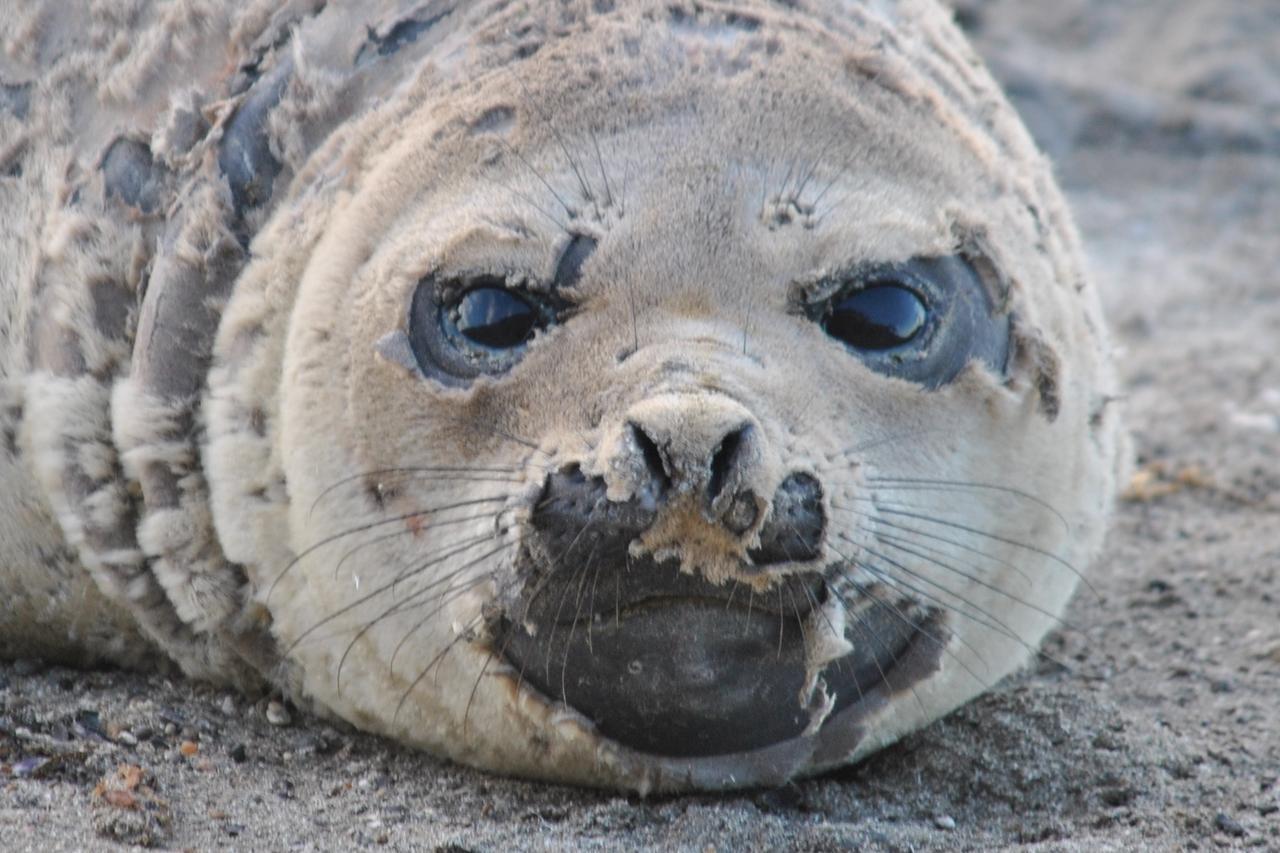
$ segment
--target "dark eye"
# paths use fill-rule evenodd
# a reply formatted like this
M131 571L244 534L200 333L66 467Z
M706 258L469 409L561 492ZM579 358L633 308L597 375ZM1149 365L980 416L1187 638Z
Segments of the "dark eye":
M999 376L1005 372L1010 343L1010 319L1008 313L997 306L977 269L962 255L917 258L903 263L880 265L849 274L848 280L833 282L834 296L810 303L803 309L829 336L844 345L847 352L875 372L936 388L951 381L972 362L980 362Z
M827 333L857 350L878 351L892 349L908 343L922 331L928 319L927 309L919 296L907 288L891 284L880 284L863 288L853 292L834 303L824 323Z
M458 333L474 344L498 350L512 349L527 342L537 329L539 318L535 310L525 299L505 289L487 286L472 289L463 296L454 310L452 321Z
M422 374L449 385L464 387L479 376L501 374L517 363L538 331L552 325L569 307L553 296L543 296L511 288L505 279L487 274L463 279L423 279L415 293L409 317L409 340Z

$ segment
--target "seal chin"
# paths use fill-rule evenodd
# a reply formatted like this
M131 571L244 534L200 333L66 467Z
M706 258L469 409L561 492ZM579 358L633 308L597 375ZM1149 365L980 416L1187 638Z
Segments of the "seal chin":
M821 657L819 635L835 633L827 604L832 592L822 573L788 574L763 594L741 584L714 585L698 576L680 572L676 564L642 561L543 586L529 601L518 621L507 614L493 623L496 645L519 673L522 686L564 703L593 722L599 734L635 752L661 757L695 759L758 751L818 732L827 720L892 687L896 668L922 642L932 642L930 627L907 607L880 600L867 602L842 620L842 655Z

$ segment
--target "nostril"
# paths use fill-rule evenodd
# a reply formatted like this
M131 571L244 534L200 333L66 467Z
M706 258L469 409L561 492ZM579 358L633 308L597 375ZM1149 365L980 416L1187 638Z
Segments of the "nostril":
M813 560L820 556L826 523L822 500L823 494L820 482L812 475L802 472L793 472L780 485L774 495L771 514L760 533L760 545L748 552L754 564L761 567L782 563Z
M657 494L665 492L669 485L669 474L662 453L653 439L644 429L634 422L628 424L631 431L633 441L640 451L646 468L653 482Z
M707 492L709 501L714 502L722 491L735 463L749 430L749 426L742 426L725 435L712 457L710 465L710 476L708 481Z

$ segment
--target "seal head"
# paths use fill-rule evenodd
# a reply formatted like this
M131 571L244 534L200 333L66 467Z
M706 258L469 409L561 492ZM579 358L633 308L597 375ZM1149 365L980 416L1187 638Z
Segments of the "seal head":
M221 340L232 344L238 311L256 289L296 280L281 312L283 377L268 400L275 462L291 498L277 525L246 523L245 530L289 530L289 556L266 562L264 543L250 540L236 556L257 566L276 635L302 675L301 691L353 721L471 763L544 778L654 790L771 784L853 760L967 700L1016 667L1055 621L1099 539L1112 482L1113 426L1100 401L1108 379L1094 295L1082 282L1072 234L1041 159L939 11L905 6L884 17L869 5L838 25L815 13L636 10L584 17L528 60L475 64L454 89L402 107L395 136L343 156L361 176L304 221L276 214L230 307ZM223 513L244 497L230 476L214 484ZM228 371L214 395L241 395ZM964 71L965 95L946 90Z

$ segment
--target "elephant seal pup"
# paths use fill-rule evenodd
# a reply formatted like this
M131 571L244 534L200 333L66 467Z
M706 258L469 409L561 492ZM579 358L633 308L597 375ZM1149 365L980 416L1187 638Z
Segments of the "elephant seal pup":
M0 564L5 648L83 662L172 660L191 676L284 694L371 731L495 772L621 789L667 791L772 785L859 759L975 696L1021 664L1056 621L1102 537L1121 454L1104 322L1051 171L943 8L930 2L429 2L249 4L186 0L102 5L91 21L69 21L54 3L23 5L7 38L1 118Z

